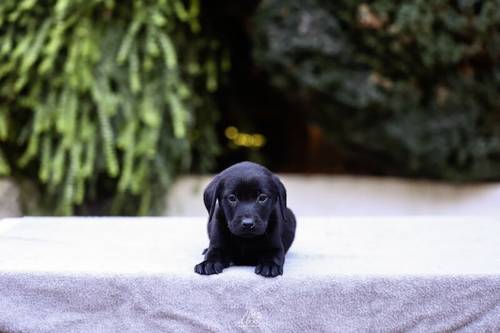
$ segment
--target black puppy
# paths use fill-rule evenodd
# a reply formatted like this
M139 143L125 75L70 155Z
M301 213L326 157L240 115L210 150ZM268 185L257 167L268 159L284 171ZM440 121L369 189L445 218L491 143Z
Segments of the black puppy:
M204 202L209 214L208 228L209 246L205 251L205 261L195 266L195 273L206 275L221 273L223 269L232 264L239 265L256 265L255 273L267 277L274 277L283 273L283 267L286 253L293 242L296 226L295 216L286 205L286 190L281 181L266 168L257 164L249 162L243 162L231 166L215 176L204 191Z

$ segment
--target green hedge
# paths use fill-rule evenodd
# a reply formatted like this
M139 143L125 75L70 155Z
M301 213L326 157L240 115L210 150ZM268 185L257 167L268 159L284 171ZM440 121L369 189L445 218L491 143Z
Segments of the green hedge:
M161 195L168 187L174 175L194 167L204 169L210 167L217 146L213 130L215 119L210 94L217 89L221 68L229 64L216 41L205 33L199 22L200 0L121 1L105 0L2 0L0 8L0 175L11 175L33 181L40 191L42 214L70 214L80 212L92 202L106 201L108 194L114 203L99 212L119 214L154 213Z
M256 34L256 57L260 65L267 69L277 87L305 105L312 118L328 132L331 139L347 158L370 166L368 172L463 181L500 180L500 1L448 0L420 0L402 1L380 0L361 2L346 0L294 0L290 1L264 0L255 20Z

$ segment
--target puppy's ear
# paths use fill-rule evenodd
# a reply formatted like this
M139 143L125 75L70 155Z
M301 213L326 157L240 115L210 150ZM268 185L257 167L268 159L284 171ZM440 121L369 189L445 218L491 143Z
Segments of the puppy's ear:
M209 220L207 221L211 221L212 218L214 213L217 200L220 194L221 183L220 180L221 179L220 175L216 175L213 179L207 186L204 191L203 198L205 206L209 214Z
M285 222L287 222L286 214L287 204L287 195L285 187L281 181L277 176L273 175L273 181L278 191L277 200L278 209L280 210L282 217Z

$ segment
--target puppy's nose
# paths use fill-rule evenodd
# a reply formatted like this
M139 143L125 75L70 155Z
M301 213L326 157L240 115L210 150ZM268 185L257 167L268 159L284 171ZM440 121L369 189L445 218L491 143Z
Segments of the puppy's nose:
M243 218L242 221L242 226L245 228L249 229L253 229L255 227L255 223L253 219L251 218Z

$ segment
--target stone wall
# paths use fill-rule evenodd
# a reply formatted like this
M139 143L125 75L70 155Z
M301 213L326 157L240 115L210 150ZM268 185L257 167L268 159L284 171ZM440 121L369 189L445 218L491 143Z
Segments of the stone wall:
M476 216L500 216L500 183L456 185L447 183L391 178L336 176L281 175L288 192L288 205L298 216L389 216L412 215L455 216L471 215ZM206 216L206 211L203 205L202 196L204 188L213 176L183 176L177 180L166 198L167 203L163 216ZM11 179L1 179L0 184L0 218L21 216L21 209L19 189Z
M287 188L288 194L288 205L297 215L306 216L379 216L420 215L456 216L472 215L476 216L495 215L500 215L500 183L457 185L445 183L394 178L369 177L284 175L280 177ZM212 177L204 176L186 176L178 179L167 198L167 207L164 215L179 216L207 216L202 200L203 189Z

